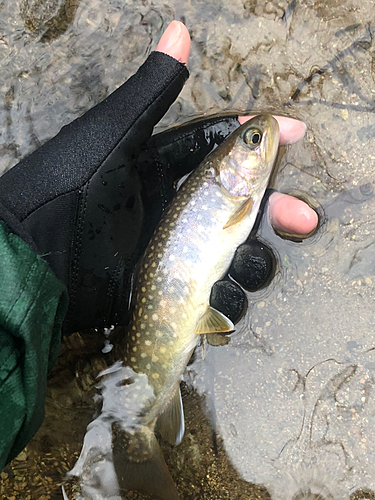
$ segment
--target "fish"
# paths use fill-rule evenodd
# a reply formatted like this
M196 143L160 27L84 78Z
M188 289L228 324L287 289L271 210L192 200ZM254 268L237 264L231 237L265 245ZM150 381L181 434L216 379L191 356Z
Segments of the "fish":
M204 159L200 165L184 182L164 212L140 262L132 318L120 349L122 359L101 374L100 390L102 402L101 413L88 427L81 455L71 474L79 477L82 491L91 498L115 498L116 491L142 491L161 500L178 500L178 493L163 457L155 432L159 433L168 442L175 445L180 443L184 434L184 418L180 387L181 378L201 335L216 335L235 330L233 323L220 312L210 307L209 300L212 285L224 276L229 267L237 247L247 239L255 222L261 201L269 181L278 151L279 141L279 125L274 117L262 113L240 126L220 145Z

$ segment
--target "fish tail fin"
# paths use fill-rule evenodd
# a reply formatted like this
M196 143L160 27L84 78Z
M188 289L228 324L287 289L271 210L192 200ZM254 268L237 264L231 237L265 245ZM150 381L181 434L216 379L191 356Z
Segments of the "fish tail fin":
M134 433L130 434L121 429L120 425L114 424L113 429L113 454L114 464L119 485L121 491L141 491L161 500L179 500L178 493L166 464L159 445L152 429L146 428L142 428Z

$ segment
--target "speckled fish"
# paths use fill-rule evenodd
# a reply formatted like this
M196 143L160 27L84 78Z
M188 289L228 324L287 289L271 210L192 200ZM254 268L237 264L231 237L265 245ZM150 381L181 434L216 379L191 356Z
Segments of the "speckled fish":
M141 490L163 500L178 500L178 494L163 458L154 433L155 429L169 442L178 445L184 434L184 420L179 384L185 368L201 334L233 331L234 327L229 319L208 305L212 285L226 273L236 249L248 236L252 228L277 155L279 140L278 122L271 115L259 115L242 125L223 142L185 181L164 213L141 261L133 316L124 355L124 364L118 363L102 375L102 391L103 405L101 416L91 424L91 429L99 427L99 421L112 423L108 433L108 441L112 436L112 450L106 450L106 460L114 465L120 490ZM86 464L91 449L86 435L82 461ZM91 483L113 483L101 473ZM101 443L107 439L101 430Z

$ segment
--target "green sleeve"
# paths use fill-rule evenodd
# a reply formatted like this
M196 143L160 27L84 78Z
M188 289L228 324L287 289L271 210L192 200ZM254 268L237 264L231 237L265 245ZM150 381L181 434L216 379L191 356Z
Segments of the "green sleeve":
M0 470L23 449L41 425L44 415L44 403L47 374L56 360L60 348L61 326L67 307L68 299L65 286L57 279L44 260L37 255L22 239L8 231L0 221L0 440Z

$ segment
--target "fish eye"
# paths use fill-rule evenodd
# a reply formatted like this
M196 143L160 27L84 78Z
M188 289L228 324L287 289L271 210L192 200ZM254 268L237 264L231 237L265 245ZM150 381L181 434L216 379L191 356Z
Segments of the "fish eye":
M252 148L253 148L257 147L260 143L262 139L262 133L259 129L253 128L252 128L245 131L243 136L244 142Z

